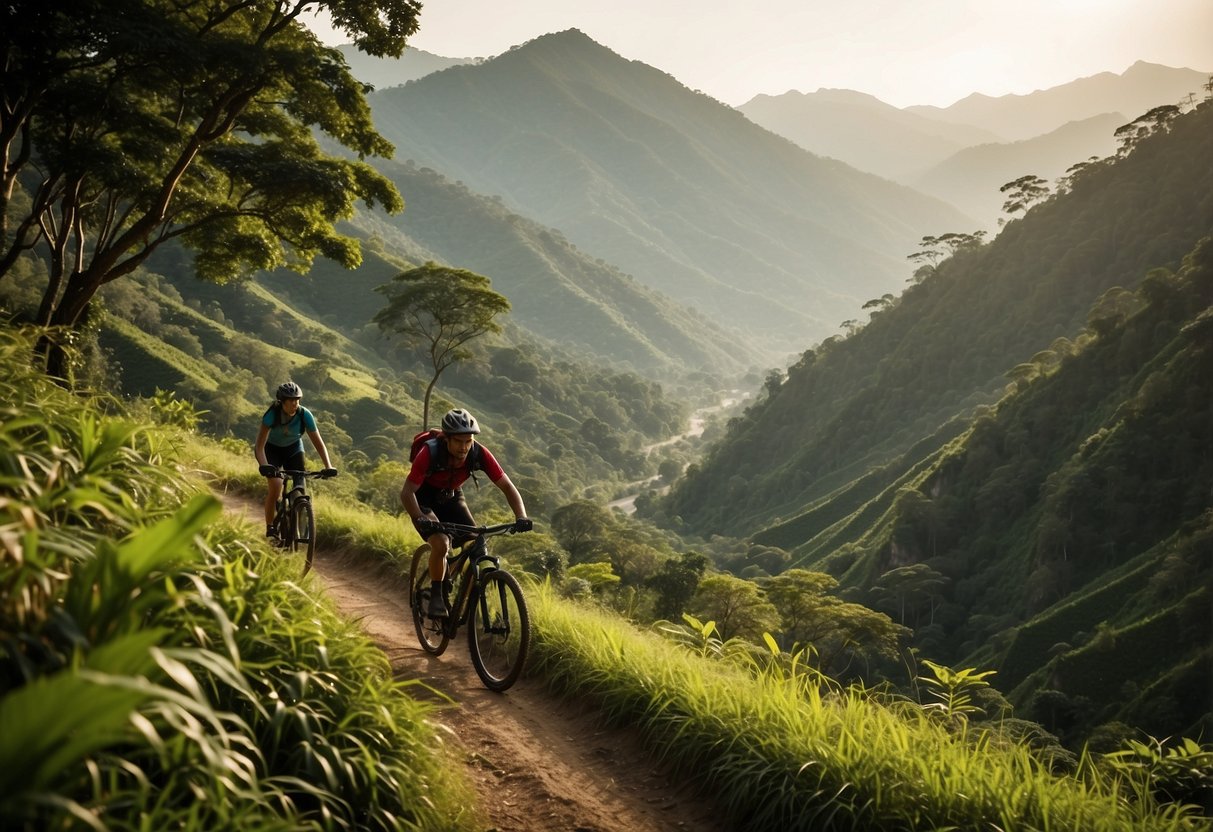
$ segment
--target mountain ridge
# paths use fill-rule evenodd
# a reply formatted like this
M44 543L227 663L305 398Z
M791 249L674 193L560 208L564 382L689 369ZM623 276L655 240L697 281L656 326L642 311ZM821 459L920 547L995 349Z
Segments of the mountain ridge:
M625 60L575 29L519 45L482 65L454 67L371 97L377 126L397 147L397 155L440 171L480 193L501 196L511 208L565 233L577 246L620 267L643 282L726 323L744 322L748 336L769 345L825 337L865 301L904 281L904 258L924 233L969 225L970 220L940 201L812 155L761 128L709 96L686 89L671 76L640 62Z

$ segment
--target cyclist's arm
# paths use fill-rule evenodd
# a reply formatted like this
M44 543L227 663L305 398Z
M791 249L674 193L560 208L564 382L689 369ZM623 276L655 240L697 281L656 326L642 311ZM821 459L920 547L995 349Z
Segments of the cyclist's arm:
M307 432L310 440L321 458L325 468L332 468L328 453L327 448L318 430L312 430Z
M437 521L437 517L431 513L427 513L423 512L416 497L416 493L420 485L413 482L406 478L400 494L400 502L412 520L416 520L426 516Z
M515 515L515 517L519 519L527 517L526 511L522 496L507 475L504 474L493 483L502 491Z
M260 427L256 440L254 449L255 457L259 465L264 465L268 464L265 452L265 446L271 429L263 423Z

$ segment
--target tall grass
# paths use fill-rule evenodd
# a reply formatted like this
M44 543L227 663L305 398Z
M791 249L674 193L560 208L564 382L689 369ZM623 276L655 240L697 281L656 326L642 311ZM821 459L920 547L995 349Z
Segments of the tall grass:
M537 587L528 593L536 629L530 670L565 695L591 700L613 723L639 725L652 748L685 777L713 796L738 829L802 829L1171 830L1205 828L1207 823L1177 808L1160 809L1094 777L1056 777L1024 747L995 744L987 735L955 735L919 707L882 703L861 692L817 685L810 677L776 672L755 673L731 663L707 661L678 646L638 631L616 617L570 604Z
M220 519L220 503L194 486L179 459L182 437L122 418L115 403L73 396L31 370L28 339L0 328L0 792L0 827L7 829L472 829L476 824L467 787L444 757L427 750L434 737L427 706L409 698L379 650L306 587L290 581L294 566L245 541L242 530Z
M987 830L1186 830L1210 828L1192 809L1155 804L1148 788L1130 778L1108 779L1086 760L1076 776L1057 776L1028 746L963 727L964 720L941 720L921 706L844 688L804 666L771 664L770 669L707 658L711 650L691 650L635 628L613 614L558 599L548 587L527 586L534 630L529 673L566 697L598 709L608 723L640 726L652 752L718 802L734 828L751 830L944 829ZM320 498L317 504L322 545L393 565L418 542L399 518ZM257 493L260 479L247 476L248 462L233 462L224 484ZM948 713L964 712L953 697L948 703Z

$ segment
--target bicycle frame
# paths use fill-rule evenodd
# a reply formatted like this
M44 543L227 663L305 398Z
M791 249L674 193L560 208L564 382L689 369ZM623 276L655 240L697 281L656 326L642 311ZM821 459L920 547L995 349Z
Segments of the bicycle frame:
M500 568L500 559L488 551L486 538L492 534L485 534L490 527L485 527L483 532L460 545L458 552L447 557L446 574L454 585L454 576L458 576L458 583L454 590L451 613L444 626L448 636L454 638L459 628L468 624L472 610L470 600L484 573ZM465 531L475 528L444 523L443 526L454 526ZM513 524L506 524L505 529L511 529ZM508 533L503 531L495 533Z
M434 656L442 655L461 627L465 626L472 663L486 687L500 693L516 683L523 669L530 639L529 615L524 594L518 581L487 548L486 538L516 531L513 523L487 527L476 527L440 522L434 530L464 542L458 545L459 551L447 557L448 585L440 591L456 593L448 603L449 615L433 619L427 612L433 588L428 569L431 547L425 542L413 552L408 579L410 612L422 649Z
M314 517L311 506L311 496L307 493L306 480L312 478L322 478L323 470L309 471L277 468L275 475L282 483L272 524L279 534L279 545L284 548L295 549L298 544L306 547L303 575L310 571L315 547L314 532ZM300 513L300 506L306 504L304 515L306 529L301 531L297 525ZM298 480L298 484L288 483L288 480Z

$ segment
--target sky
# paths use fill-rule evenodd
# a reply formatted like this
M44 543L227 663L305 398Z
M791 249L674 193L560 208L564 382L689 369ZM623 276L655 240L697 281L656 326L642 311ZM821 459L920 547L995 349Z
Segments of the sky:
M844 88L868 93L898 108L922 103L945 107L976 91L987 95L1026 94L1106 71L1121 73L1138 60L1213 73L1213 0L697 0L611 0L424 0L419 30L409 46L446 57L491 57L543 34L575 28L626 58L652 65L691 87L736 107L760 93L811 92L821 88ZM320 38L332 46L349 39L316 25Z

